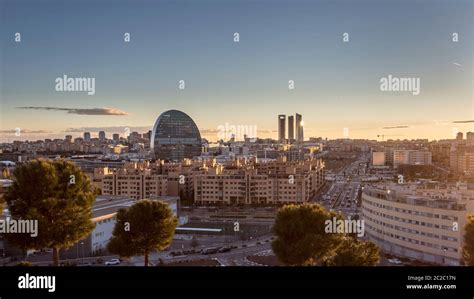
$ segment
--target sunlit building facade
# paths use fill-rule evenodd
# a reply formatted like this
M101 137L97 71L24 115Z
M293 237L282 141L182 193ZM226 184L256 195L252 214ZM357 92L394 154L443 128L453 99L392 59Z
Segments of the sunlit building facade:
M368 238L376 243L382 251L416 260L443 265L461 265L464 229L468 214L474 212L474 185L465 184L454 184L426 183L422 184L398 185L392 184L380 186L365 187L362 194L362 216L365 222L365 233Z

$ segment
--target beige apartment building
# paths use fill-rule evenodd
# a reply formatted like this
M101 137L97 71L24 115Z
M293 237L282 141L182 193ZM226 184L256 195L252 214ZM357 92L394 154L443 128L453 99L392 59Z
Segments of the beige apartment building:
M183 199L193 195L193 177L195 173L206 173L210 171L208 165L212 168L219 168L218 166L212 167L212 161L203 161L195 162L187 159L179 163L159 161L152 163L148 161L144 162L140 162L126 163L123 168L116 170L111 170L106 168L96 169L94 176L100 177L102 194L107 195L126 196L134 199L153 198L164 196L179 196Z
M151 162L127 163L122 169L110 171L104 168L97 172L97 176L101 177L101 187L103 195L116 195L126 196L134 199L151 198L162 196L179 196L183 198L194 198L194 202L198 204L266 204L299 203L308 202L324 184L324 163L318 159L310 159L303 161L289 161L284 157L273 161L257 162L257 159L238 159L227 162L223 165L217 164L214 160L196 161L186 160L180 163Z
M365 222L365 233L368 238L376 243L382 251L414 259L442 265L461 265L464 228L467 220L467 215L474 212L474 186L466 183L451 184L427 183L421 184L399 185L394 184L365 187L362 194L362 218Z
M393 150L393 163L394 167L396 167L403 164L408 165L428 165L432 164L432 155L430 151L424 150Z
M274 161L251 164L252 168L244 167L233 169L224 169L223 173L209 174L200 174L194 176L194 199L197 204L269 204L302 203L308 202L324 184L324 165L320 160L314 159L302 161L287 161L284 157Z
M126 196L136 200L146 198L150 198L167 195L169 191L168 188L168 175L159 175L142 172L131 173L125 170L119 170L119 171L103 177L102 182L102 195L109 195Z
M453 143L450 153L450 166L452 171L459 173L474 174L474 144L457 143Z

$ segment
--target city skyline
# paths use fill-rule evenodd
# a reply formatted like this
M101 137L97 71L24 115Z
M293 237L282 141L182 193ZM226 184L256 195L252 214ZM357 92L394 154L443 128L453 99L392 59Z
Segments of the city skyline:
M131 132L136 132L140 134L145 134L153 130L153 125L149 126L126 126L69 128L63 131L32 130L20 131L20 136L15 135L17 129L5 130L0 131L0 143L10 143L14 141L28 141L33 142L38 140L55 139L63 139L67 136L72 136L72 138L84 138L84 134L89 134L91 138L99 138L100 132L105 132L107 139L112 139L113 135L117 134L121 137L127 138ZM309 140L309 138L319 138L332 140L343 139L358 139L382 141L387 140L409 140L426 139L430 141L456 139L457 134L461 133L464 134L474 131L474 126L469 123L460 125L455 122L450 122L442 120L439 121L435 120L434 125L440 127L451 128L451 132L447 133L445 138L433 139L423 137L425 136L411 135L392 135L390 130L403 129L410 126L387 126L379 129L380 134L367 136L363 135L355 134L350 135L350 127L346 128L342 128L340 136L324 137L324 134L316 136L308 136L305 140ZM231 138L219 138L222 133L220 131L226 124L222 124L215 128L209 129L202 129L198 127L202 137L211 143L215 143L221 140L227 141ZM257 138L279 140L277 124L274 129L267 130L257 129ZM370 130L370 128L357 128L352 131L361 132ZM236 126L246 126L251 127L252 125L231 124L227 123L227 127ZM241 136L236 138L236 141L244 141ZM468 128L464 131L458 128ZM306 124L303 130L307 130ZM232 134L229 130L226 134ZM347 129L347 133L344 133L345 129Z
M0 284L6 295L48 294L63 297L69 295L138 294L144 290L172 296L260 296L330 292L334 295L373 297L437 294L447 298L473 291L474 257L474 0L12 0L0 0L0 264L5 271Z
M35 3L31 1L4 1L0 4L6 12L1 30L2 60L0 95L0 142L61 138L68 134L78 136L91 127L111 133L123 133L123 127L143 133L151 129L157 116L166 110L177 109L186 112L194 119L204 138L216 141L218 127L226 124L256 126L259 138L277 138L276 115L303 112L305 137L369 139L378 140L377 135L384 135L386 139L451 139L457 131L474 131L472 43L466 42L472 34L472 3L461 1L448 7L447 1L408 3L389 1L383 5L373 1L362 1L356 4L340 1L333 3L298 1L298 5L284 1L276 1L270 8L263 3L230 1L225 4L214 1L195 3L185 1L127 4L110 7L103 3L90 2L86 7L84 1ZM420 78L420 95L405 92L381 92L380 79L394 75ZM65 76L95 78L95 93L55 91L56 79ZM85 24L81 17L86 14L97 17ZM21 42L14 43L15 32L21 32ZM125 43L123 39L126 32L130 32L130 43ZM179 80L185 80L185 89L179 89ZM22 129L22 136L15 136L15 128ZM454 31L460 37L458 42L452 41ZM349 33L348 42L343 42L343 33ZM239 33L239 42L234 42L235 32ZM289 89L289 80L294 81L294 89ZM51 20L46 25L41 19Z

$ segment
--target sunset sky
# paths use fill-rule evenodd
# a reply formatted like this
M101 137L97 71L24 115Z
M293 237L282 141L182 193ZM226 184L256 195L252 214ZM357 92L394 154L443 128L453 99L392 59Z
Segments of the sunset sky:
M258 126L258 137L277 137L277 114L302 114L305 125L305 137L343 138L343 128L349 128L349 137L376 139L378 134L394 139L417 138L440 139L452 138L454 131L474 131L473 65L474 55L474 1L403 1L388 0L382 1L268 1L203 1L44 1L0 0L0 142L29 139L62 138L68 133L78 137L85 131L91 131L94 137L98 130L123 133L125 126L143 133L151 128L159 114L170 109L178 109L192 117L205 137L211 140L217 139L216 128L223 124ZM95 93L92 97L83 92L59 92L55 90L55 78L64 76L95 78ZM381 92L380 79L388 76L420 78L421 94L414 97L411 92ZM131 43L125 43L122 36L126 32L131 33ZM20 128L24 132L20 138L14 135L14 128ZM295 90L288 90L288 80L295 80ZM178 89L178 80L185 80L185 90ZM452 42L453 31L459 34L459 43ZM234 32L240 33L240 43L233 42ZM349 43L343 43L342 37L345 32L349 33ZM21 33L21 43L15 43L15 32Z

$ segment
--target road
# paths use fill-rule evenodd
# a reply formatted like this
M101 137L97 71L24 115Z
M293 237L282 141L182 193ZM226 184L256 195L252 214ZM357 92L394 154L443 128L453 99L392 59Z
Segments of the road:
M170 255L170 251L150 254L150 259L153 263L158 264L160 258L166 263L185 261L189 261L202 259L217 258L221 265L226 266L236 265L237 266L251 265L256 264L247 260L246 257L262 251L271 249L271 236L267 236L256 239L242 242L242 241L214 244L213 247L234 246L238 246L238 248L233 249L229 252L204 255L199 253L183 256L176 256L174 257ZM130 260L131 264L139 266L144 264L144 259L141 255L140 257L134 257Z
M151 253L149 260L155 264L159 264L159 259L162 259L165 264L168 263L182 261L189 261L203 259L218 258L220 263L225 266L235 265L238 266L246 266L257 265L245 259L248 256L263 251L271 249L271 234L257 238L252 238L251 240L226 242L225 238L221 238L217 243L211 242L212 247L237 246L238 248L232 249L230 252L205 255L199 253L185 256L173 256L169 253L176 250L191 250L189 241L177 240L173 240L173 246L169 249L165 251ZM109 255L107 256L83 257L76 259L62 259L60 263L91 264L95 266L104 266L104 264L93 264L100 258L103 262L120 257L116 255ZM144 266L144 256L135 256L117 266ZM51 254L44 254L41 261L31 262L36 266L48 266L52 264L52 258ZM209 246L202 245L204 249Z
M320 199L320 203L328 209L342 213L346 217L358 214L358 206L360 199L361 190L362 186L360 177L366 175L369 156L363 153L358 156L356 160L342 168L336 175L336 180L332 184L328 191Z

